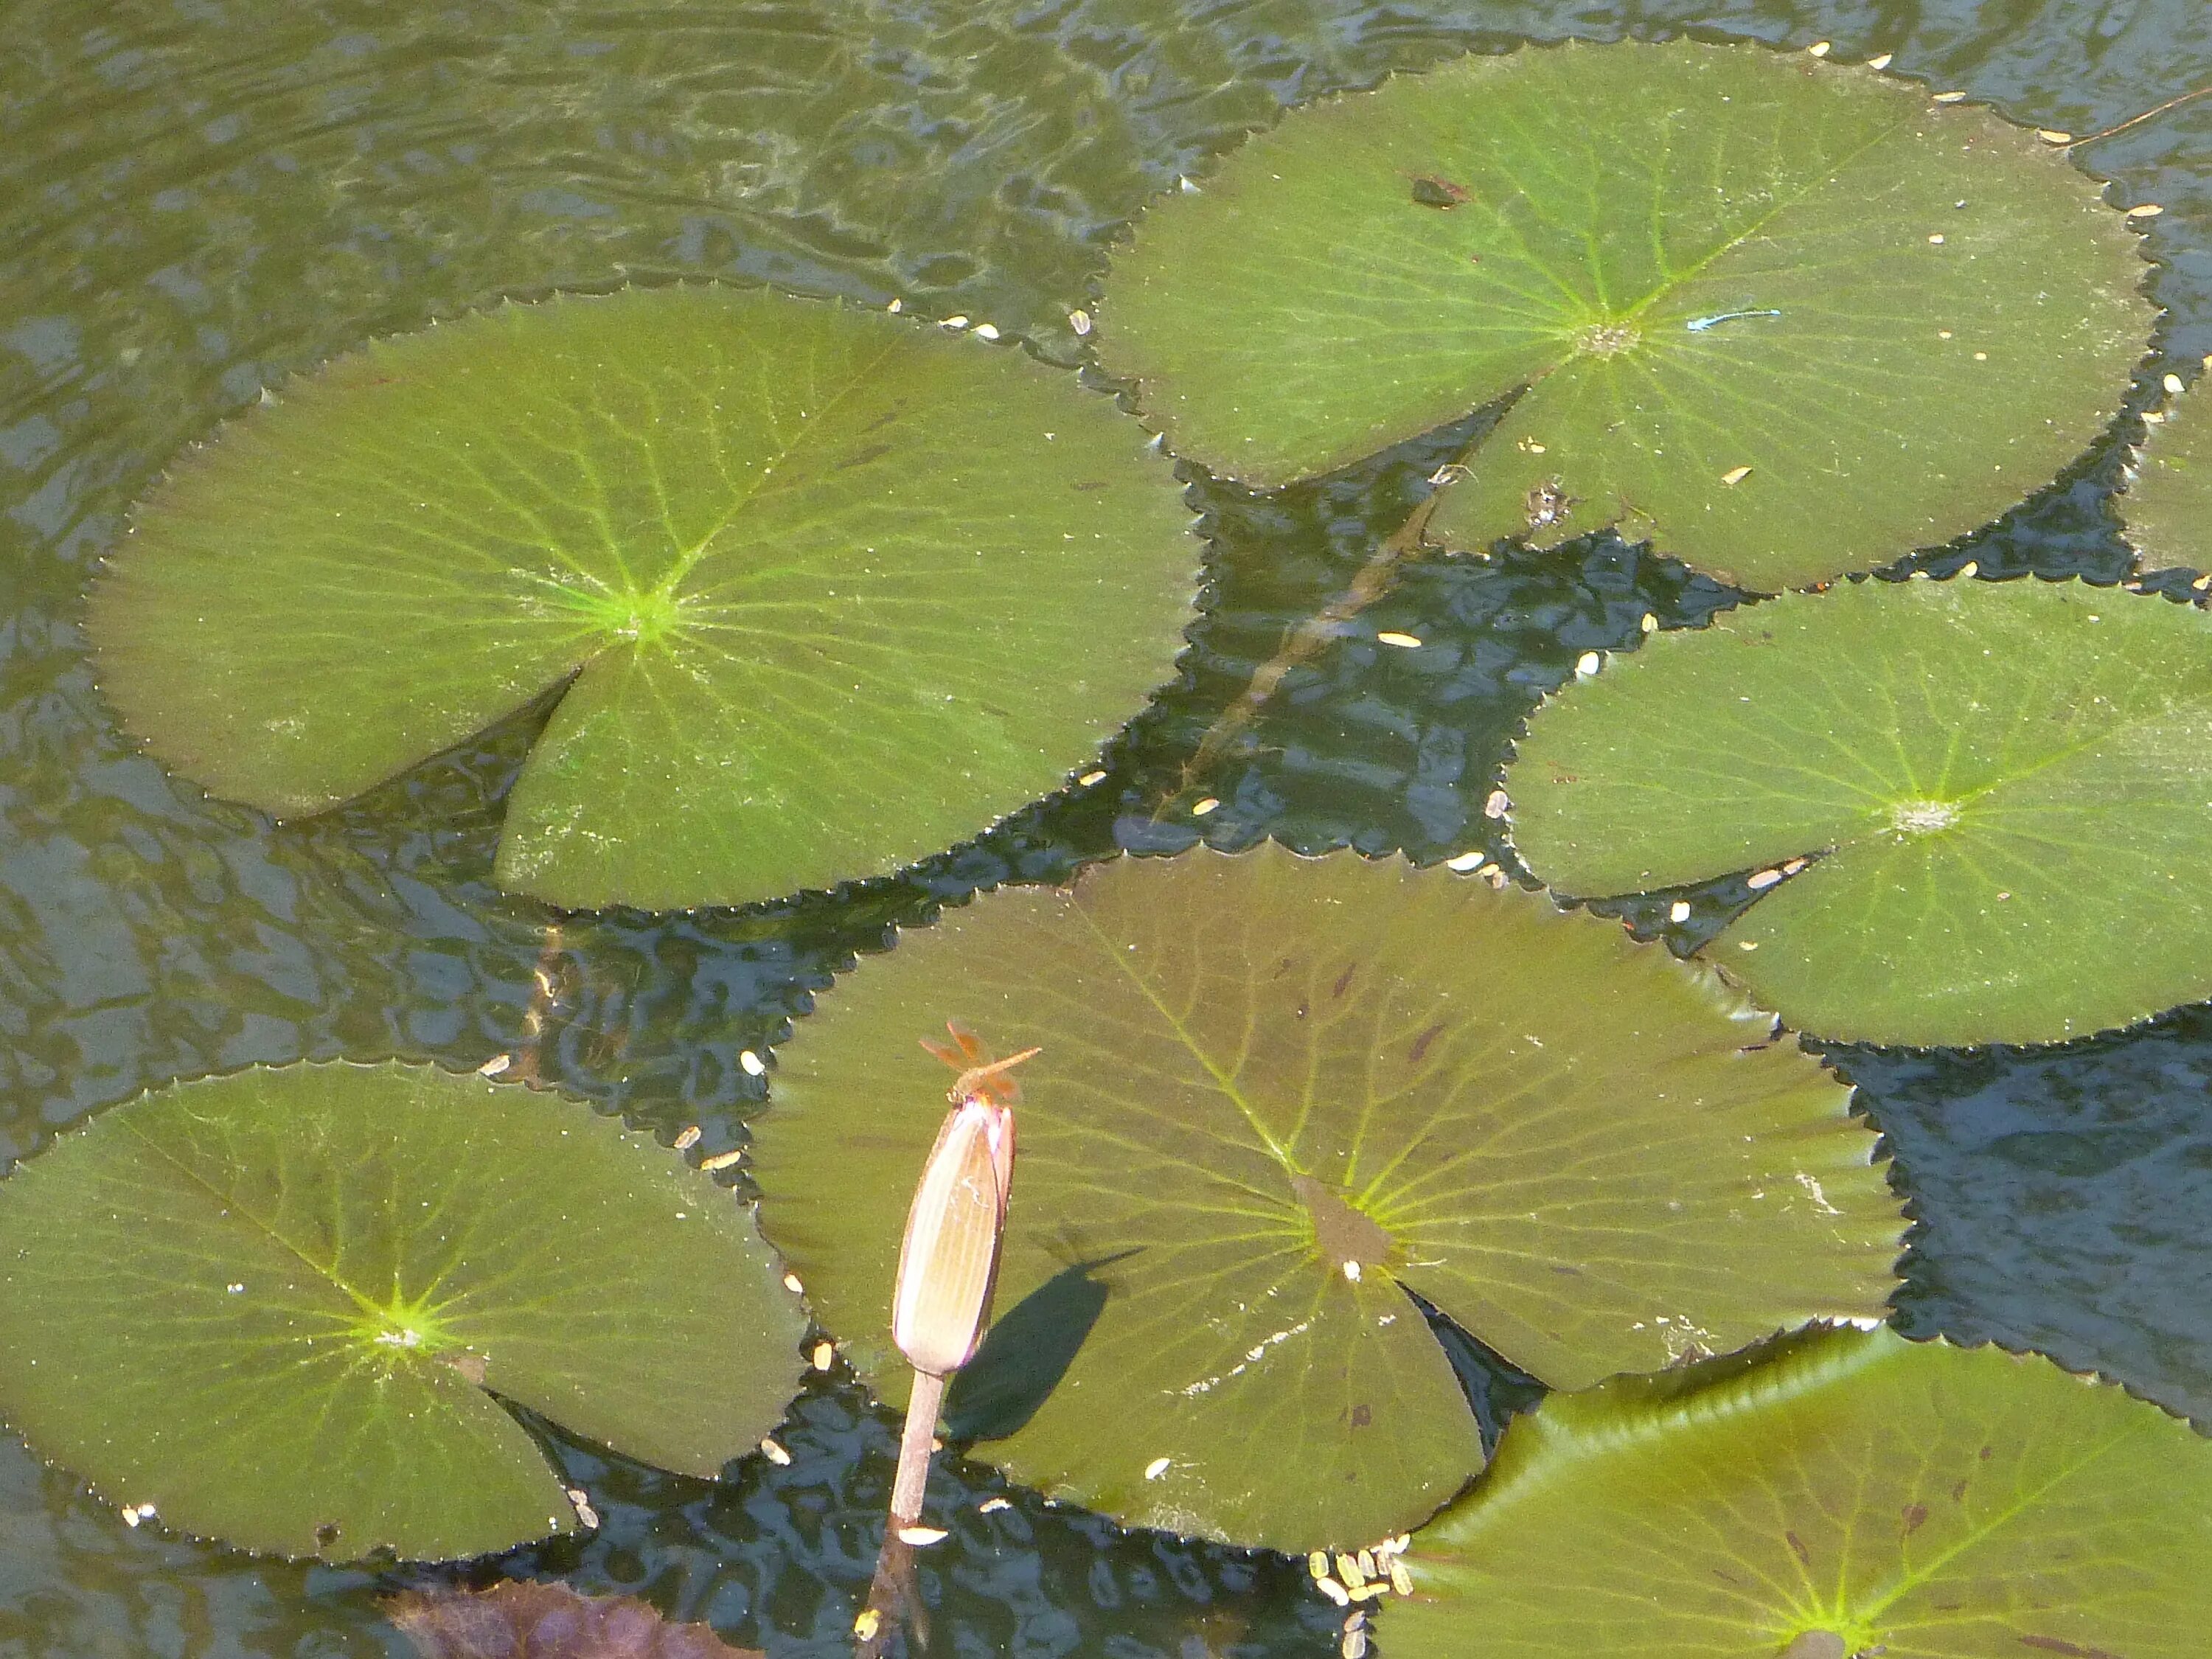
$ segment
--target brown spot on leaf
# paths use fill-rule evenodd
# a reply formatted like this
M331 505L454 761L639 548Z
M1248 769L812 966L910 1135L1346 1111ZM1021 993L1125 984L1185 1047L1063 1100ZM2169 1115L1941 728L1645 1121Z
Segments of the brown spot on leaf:
M441 1359L471 1384L481 1387L485 1383L487 1373L486 1362L482 1356L465 1352L441 1356Z
M1369 1426L1373 1419L1370 1407L1365 1403L1358 1403L1352 1406L1350 1420L1352 1426L1356 1429Z
M1793 1530L1785 1530L1785 1540L1803 1566L1809 1567L1811 1564L1809 1552L1803 1541Z
M385 1601L385 1612L427 1659L765 1659L757 1650L738 1649L722 1642L707 1625L669 1623L651 1606L633 1597L586 1597L556 1583L508 1582L481 1592L464 1589L403 1593Z
M1916 1531L1928 1519L1929 1510L1923 1505L1915 1504L1906 1505L1903 1510L1904 1532L1908 1535Z
M1331 993L1332 999L1340 998L1349 988L1356 971L1356 963L1347 965L1333 987Z
M2122 1656L2100 1649L2083 1646L2058 1638L2031 1634L2018 1638L2019 1642L2024 1646L2048 1652L2066 1656L2068 1659L2122 1659Z
M335 1522L321 1523L314 1528L314 1536L319 1548L328 1548L337 1541L342 1531L340 1525Z
M1416 204L1447 211L1472 199L1472 191L1438 174L1412 175L1411 200Z
M1409 1051L1408 1060L1410 1064L1419 1064L1437 1037L1443 1034L1446 1028L1443 1024L1438 1023L1429 1027L1417 1036Z
M1844 1638L1833 1631L1814 1630L1802 1632L1784 1652L1781 1659L1847 1659L1849 1650Z
M1961 1479L1951 1488L1951 1495L1955 1504L1962 1502L1969 1484L1966 1480Z

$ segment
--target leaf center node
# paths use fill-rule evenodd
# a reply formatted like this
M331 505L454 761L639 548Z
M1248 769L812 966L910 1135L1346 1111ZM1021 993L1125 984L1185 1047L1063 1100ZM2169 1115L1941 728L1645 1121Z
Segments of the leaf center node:
M1358 1283L1365 1267L1384 1265L1395 1243L1387 1230L1349 1203L1333 1188L1310 1175L1296 1174L1290 1177L1293 1193L1308 1211L1313 1225L1316 1251L1349 1280Z
M1948 829L1959 821L1960 811L1954 804L1938 800L1923 799L1899 803L1893 808L1890 821L1891 830L1902 836L1917 836L1931 834Z
M1640 343L1641 334L1633 325L1620 322L1607 322L1586 327L1576 339L1576 351L1581 355L1610 357L1629 350Z

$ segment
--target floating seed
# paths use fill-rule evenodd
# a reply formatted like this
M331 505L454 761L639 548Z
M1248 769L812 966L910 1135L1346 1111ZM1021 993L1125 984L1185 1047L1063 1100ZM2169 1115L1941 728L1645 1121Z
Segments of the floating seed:
M1729 471L1722 476L1721 481L1724 485L1733 487L1751 474L1753 468L1748 465L1740 465Z
M1744 941L1739 943L1739 949L1747 951L1755 951L1759 946L1756 942Z
M949 1536L949 1532L944 1528L918 1525L910 1525L899 1528L897 1535L901 1541L915 1547L927 1547L939 1543Z
M792 1462L791 1455L782 1445L772 1438L763 1438L759 1443L759 1449L767 1456L770 1462L780 1467L788 1466Z
M1930 245L1943 245L1947 238L1941 233L1929 234L1927 239Z
M2063 145L2072 143L2073 135L2066 131L2050 129L2038 129L2037 137L2047 143L2056 145Z
M1093 320L1086 311L1079 309L1069 313L1067 319L1074 333L1079 337L1088 336L1092 331Z
M889 313L897 313L902 311L902 302L901 299L895 297L889 301L886 308Z
M1784 876L1794 875L1808 866L1808 860L1802 856L1790 860L1782 866L1782 872Z
M988 341L995 341L1000 337L1000 332L994 325L987 322L976 325L973 331L975 337Z
M1822 40L1814 44L1807 48L1808 55L1817 58L1826 57L1832 47L1832 42Z
M794 1294L802 1294L804 1291L803 1283L796 1274L787 1272L783 1277L782 1282L787 1289Z
M1389 1577L1393 1588L1399 1595L1408 1596L1413 1594L1413 1586L1409 1570L1402 1560L1394 1558L1389 1562Z
M1670 906L1669 915L1670 921L1675 924L1686 922L1689 919L1691 913L1691 907L1686 902L1677 900Z
M1165 1474L1171 1465L1171 1458L1162 1455L1152 1461L1145 1468L1145 1477L1148 1481L1157 1480Z
M1483 809L1486 817L1493 819L1503 819L1510 808L1510 798L1503 787L1492 791L1486 799Z
M1494 864L1486 865L1476 873L1495 889L1501 890L1506 884L1506 877L1501 868Z
M1577 678L1587 678L1595 676L1601 669L1602 659L1600 653L1593 651L1582 653L1577 659L1575 670Z
M757 1077L764 1074L766 1068L764 1063L755 1051L747 1049L741 1052L739 1058L740 1067L749 1075Z
M477 1069L477 1074L486 1079L495 1077L507 1069L512 1062L511 1054L502 1053L489 1060Z
M1328 1557L1325 1552L1315 1551L1309 1555L1308 1561L1310 1576L1317 1581L1328 1577L1329 1571Z
M699 1126L694 1125L687 1127L676 1137L672 1144L672 1149L678 1151L686 1151L697 1144L702 1138L702 1131Z
M2162 384L2164 389L2168 394L2178 395L2185 391L2185 384L2178 375L2169 373L2163 376Z
M1958 577L1963 579L1973 577L1978 572L1978 567L1977 562L1970 561L1960 567L1957 574Z
M1656 631L1658 623L1655 614L1647 612L1644 614L1639 625L1642 632L1648 635Z
M1893 59L1893 53L1885 52L1868 61L1868 67L1878 70L1886 70Z
M957 331L969 327L969 319L964 315L957 314L941 319L940 326L951 331Z
M574 1510L580 1524L588 1530L597 1530L600 1524L600 1518L589 1501L587 1493L584 1488L566 1488L566 1493Z
M1354 1628L1346 1631L1341 1638L1339 1650L1342 1659L1365 1659L1368 1650L1368 1638L1364 1628Z
M1334 1557L1337 1575L1348 1589L1356 1593L1364 1581L1365 1576L1359 1570L1356 1557L1347 1553L1339 1552Z
M2161 205L2152 204L2142 204L2126 210L2125 216L2133 219L2148 218L2160 216L2165 210Z
M1376 634L1377 642L1405 649L1419 648L1424 643L1419 637L1401 632L1387 631Z
M1079 786L1086 787L1093 786L1103 781L1108 775L1107 772L1101 770L1093 770L1081 775L1078 781Z
M1360 1575L1363 1579L1376 1577L1372 1550L1364 1548L1359 1551L1356 1559Z
M1460 854L1446 861L1446 867L1453 872L1463 873L1474 870L1485 861L1485 854L1478 850Z
M991 1514L1010 1510L1012 1505L1009 1500L1002 1497L994 1497L984 1501L978 1508L978 1514Z
M1349 1606L1352 1598L1344 1587L1333 1578L1324 1577L1316 1580L1317 1588L1339 1607Z
M814 1369L819 1371L828 1371L835 1361L835 1346L831 1342L824 1340L817 1343L811 1352L811 1362Z
M1949 91L1935 94L1933 101L1938 104L1946 105L1963 101L1968 94L1962 91Z
M1221 804L1218 799L1208 796L1195 803L1191 809L1193 817L1203 817L1218 809Z
M702 1171L714 1172L731 1166L742 1161L745 1156L744 1150L740 1148L717 1154L703 1160L700 1166Z
M1783 878L1781 871L1773 867L1757 872L1747 878L1747 885L1751 890L1760 891L1778 883Z

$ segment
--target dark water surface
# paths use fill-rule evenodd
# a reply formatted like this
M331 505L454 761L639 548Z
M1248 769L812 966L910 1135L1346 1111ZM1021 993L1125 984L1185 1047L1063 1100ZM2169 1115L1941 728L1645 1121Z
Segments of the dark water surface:
M1317 0L588 4L569 0L13 0L0 31L0 1159L149 1085L260 1061L406 1054L470 1066L518 1043L548 914L488 884L501 799L528 732L508 729L323 820L280 828L169 778L120 738L91 680L79 628L82 592L126 508L175 451L285 377L368 338L512 296L707 276L987 319L1052 362L1077 360L1066 313L1087 301L1116 230L1139 204L1297 100L1526 38L1730 34L1873 56L2037 125L2087 133L2212 79L2212 10L2200 0L1999 0L1729 5ZM979 884L1056 878L1121 842L1175 844L1148 817L1193 741L1292 619L1317 608L1406 513L1434 459L1418 444L1346 477L1263 500L1197 478L1214 584L1184 674L1118 748L1106 784L1039 809L903 881L746 914L578 919L566 928L544 1076L670 1136L697 1121L710 1152L737 1144L763 1087L740 1068L854 951ZM2212 1012L2195 1008L2129 1035L2033 1053L1832 1053L1891 1142L1921 1224L1900 1311L1908 1328L2036 1346L2212 1419ZM1292 678L1246 759L1218 776L1208 837L1445 857L1485 844L1480 805L1512 727L1585 649L1631 643L1643 612L1692 621L1730 597L1678 568L1599 538L1557 556L1419 567L1370 620L1430 641L1418 654L1348 639ZM788 1468L751 1459L709 1485L562 1449L606 1522L599 1534L480 1567L629 1592L776 1655L838 1653L867 1579L896 1430L850 1382L830 1380L794 1407ZM968 1467L954 1538L927 1555L940 1654L1327 1655L1337 1622L1292 1562L1139 1534L1027 1496L981 1517L990 1472ZM375 1603L400 1577L270 1565L140 1529L0 1437L0 1656L401 1654ZM2212 99L2087 151L2121 200L2163 203L2147 243L2165 316L2146 383L2212 350ZM2128 422L2059 485L1973 543L1922 562L2118 580L2127 567L2108 507ZM1716 927L1738 893L1706 896L1679 943Z

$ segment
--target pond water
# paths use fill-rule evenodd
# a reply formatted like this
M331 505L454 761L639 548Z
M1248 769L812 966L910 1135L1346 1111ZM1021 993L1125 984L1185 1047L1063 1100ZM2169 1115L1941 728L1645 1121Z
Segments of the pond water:
M566 918L549 954L546 912L489 884L501 803L528 732L507 728L325 818L279 828L169 778L117 732L82 650L81 594L125 513L174 453L289 374L368 339L507 297L708 276L988 320L1054 362L1079 358L1070 324L1128 215L1291 102L1521 39L1741 35L1871 57L2036 125L2091 132L2212 79L2212 11L2197 0L1747 0L1734 5L1319 0L14 0L0 102L0 1158L29 1154L58 1129L161 1081L301 1056L412 1056L468 1066L520 1045L542 952L556 988L539 1074L668 1138L696 1122L708 1153L738 1145L763 1085L743 1069L854 954L979 885L1054 878L1121 844L1162 849L1195 834L1152 822L1191 745L1291 622L1325 603L1418 498L1443 441L1264 501L1194 475L1212 582L1183 676L1115 749L1107 785L1034 811L902 880L744 913ZM2212 1419L2212 1012L2197 1008L2126 1035L2037 1052L1830 1052L1891 1144L1918 1224L1899 1312L1909 1331L2033 1346ZM1585 650L1632 643L1644 613L1692 621L1732 597L1679 568L1599 538L1557 556L1419 566L1371 619L1430 641L1418 654L1346 640L1301 670L1214 782L1206 838L1444 858L1488 844L1481 806L1512 728ZM816 1379L782 1431L789 1467L748 1459L716 1484L659 1474L549 1437L605 1520L598 1534L471 1568L631 1593L777 1656L848 1652L891 1472L896 1424L842 1376ZM959 1527L924 1569L940 1653L1186 1656L1332 1653L1338 1621L1294 1562L1134 1533L1024 1493L985 1517L991 1472L963 1466ZM287 1567L139 1529L0 1438L0 1656L403 1654L378 1596L461 1575ZM2162 203L2147 241L2164 321L2144 385L2212 351L2212 99L2087 151L2121 200ZM2134 422L2125 420L2080 468L1998 526L1921 566L2119 580L2128 565L2107 504ZM1674 934L1686 949L1746 896L1723 884Z

